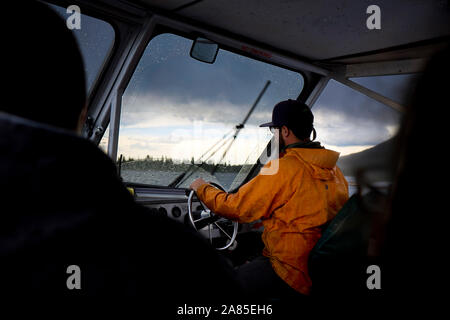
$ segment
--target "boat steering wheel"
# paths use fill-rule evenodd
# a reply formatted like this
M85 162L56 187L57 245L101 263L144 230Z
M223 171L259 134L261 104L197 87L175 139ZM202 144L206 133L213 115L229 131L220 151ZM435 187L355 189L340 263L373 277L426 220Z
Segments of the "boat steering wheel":
M193 197L196 191L191 190L188 197L187 203L188 211L188 215L191 223L195 230L201 233L208 232L208 237L211 244L217 250L224 250L229 248L236 243L236 238L238 230L238 222L227 219L214 214L204 203L199 200L203 210L194 212L192 209ZM213 232L220 235L221 234L228 238L228 239L225 245L221 247L216 247L213 245ZM225 230L225 224L229 225L231 221L233 229L231 236L229 231ZM223 187L216 183L209 183L209 184L223 191L225 191ZM201 217L197 218L199 217L194 218L194 213L195 213ZM216 239L219 236L215 236Z

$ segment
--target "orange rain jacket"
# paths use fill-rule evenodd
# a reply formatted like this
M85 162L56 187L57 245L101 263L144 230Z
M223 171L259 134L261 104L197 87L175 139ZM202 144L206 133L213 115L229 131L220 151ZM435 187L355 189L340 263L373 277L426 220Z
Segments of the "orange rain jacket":
M296 290L303 294L309 294L312 284L307 270L308 255L321 236L321 226L333 218L348 199L348 184L340 170L336 165L339 156L337 152L325 149L299 148L289 148L280 156L277 174L265 175L260 174L244 185L235 193L226 193L208 184L201 185L197 191L197 196L212 211L227 218L243 223L247 223L261 219L264 227L262 238L265 245L263 255L269 257L275 272L288 284ZM270 161L266 167L272 166Z

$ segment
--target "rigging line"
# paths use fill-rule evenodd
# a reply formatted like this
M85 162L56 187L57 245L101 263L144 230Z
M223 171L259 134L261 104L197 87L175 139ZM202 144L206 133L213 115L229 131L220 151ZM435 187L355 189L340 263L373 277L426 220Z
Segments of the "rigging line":
M243 127L252 113L262 97L270 84L271 84L271 81L269 80L268 79L264 87L258 96L250 110L248 112L241 125Z
M204 163L214 156L228 141L230 141L233 136L230 136L223 140L219 147L212 153L210 154L208 158L207 158L203 161L201 162Z
M244 128L245 124L259 102L261 98L267 89L271 82L272 81L268 80L262 90L259 94L255 101L243 120L240 124L236 125L233 137L230 144L222 156L222 157L213 168L211 172L212 176L218 168L218 166L223 159L237 137L241 129ZM188 168L185 172L180 175L173 181L168 186L174 186L179 185L183 183L206 162L202 162L199 166L195 167L189 174L188 173L191 167ZM206 161L213 156L211 154ZM220 148L213 153L215 154ZM225 144L224 142L220 147Z
M205 164L206 164L209 159L214 156L216 152L220 150L222 146L226 144L229 141L231 141L231 136L224 140L223 140L222 144L207 158L199 164L199 166L194 167L194 168L188 175L188 170L186 173L182 178L177 184L179 185L183 183L191 176L196 172Z
M186 170L176 177L168 186L171 187L182 184L188 178L194 173L207 161L219 150L229 137L227 138L232 132L233 134L233 130L232 130L227 133L204 153L205 154L202 154L198 160L202 158L209 152L225 139L225 141L209 156L206 160L202 161L199 167L195 166L194 165L194 169L191 173L187 173L192 169L193 165L189 166ZM195 160L194 163L195 165Z
M228 146L225 150L221 158L213 168L213 170L211 172L212 176L215 173L219 165L225 157L227 153L230 149L238 134L240 129L237 129L237 130L234 136L232 137L234 138L230 140L230 142Z
M247 157L245 161L244 160L244 164L247 164L249 160L250 156L253 152L250 152ZM257 146L254 146L256 147L252 150L256 150L257 148ZM256 154L256 151L255 152Z
M221 142L225 139L227 138L227 136L233 133L233 129L228 132L220 139L214 144L206 151L200 156L198 160L200 160L213 149Z
M271 82L272 81L268 80L267 81L265 85L250 109L247 113L245 117L242 122L235 127L235 133L233 137L233 139L228 147L225 151L221 158L213 168L214 169L210 172L213 176L219 165L225 157L227 153L236 139L240 132L240 130L244 128L246 123L250 116L251 115L258 104Z

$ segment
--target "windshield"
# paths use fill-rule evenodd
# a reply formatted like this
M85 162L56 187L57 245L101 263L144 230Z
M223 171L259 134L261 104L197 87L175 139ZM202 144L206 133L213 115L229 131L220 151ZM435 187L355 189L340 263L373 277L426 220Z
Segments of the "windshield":
M298 73L236 54L225 50L220 50L213 65L197 61L188 55L193 41L174 34L163 34L154 38L148 45L123 95L118 154L122 156L121 174L124 181L129 182L168 186L188 169L192 168L177 184L181 187L187 187L196 177L202 177L206 180L219 183L227 190L238 185L261 154L272 136L268 128L258 128L259 124L270 121L273 106L281 100L297 98L303 87L303 77ZM246 121L246 117L260 94L260 99ZM240 124L245 124L241 129L236 129Z
M84 14L83 8L81 8L80 17L80 23L79 27L72 30L77 41L82 55L86 76L86 88L89 95L106 62L109 56L109 54L114 44L115 34L113 27L108 23L104 21ZM52 8L65 20L70 19L71 13L67 13L67 8L60 7L56 5L48 4Z
M315 117L315 126L318 138L326 148L340 152L338 165L350 183L349 191L351 195L357 191L356 176L370 173L372 180L389 184L392 180L392 158L397 144L395 137L399 129L402 117L402 113L334 80L330 80L321 95L317 100L312 109ZM407 105L408 95L414 88L417 75L395 75L391 76L357 78L352 80L386 96L394 99L403 105Z

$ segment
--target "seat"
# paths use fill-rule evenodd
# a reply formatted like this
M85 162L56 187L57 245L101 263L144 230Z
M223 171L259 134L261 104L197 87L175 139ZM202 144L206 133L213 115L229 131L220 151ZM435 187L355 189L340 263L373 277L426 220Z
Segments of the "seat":
M380 197L387 197L372 191L363 197L356 194L349 199L336 216L326 227L321 237L310 253L308 264L309 272L312 282L312 296L329 296L338 297L364 295L368 293L366 282L368 275L366 271L368 266L372 263L369 258L367 252L372 229L372 223L376 210L368 210L367 204L375 206L380 203Z

